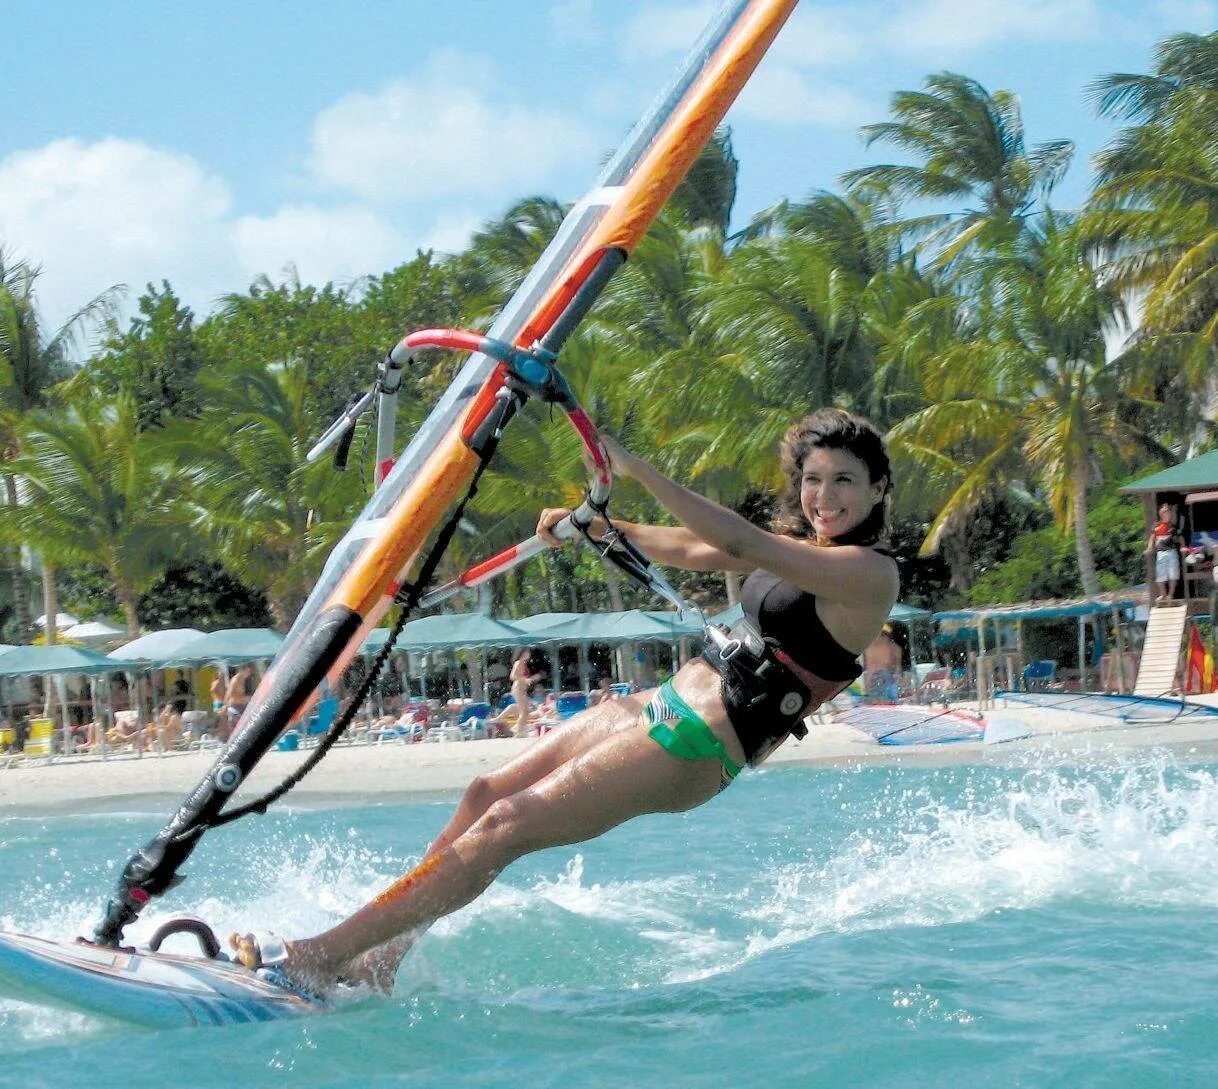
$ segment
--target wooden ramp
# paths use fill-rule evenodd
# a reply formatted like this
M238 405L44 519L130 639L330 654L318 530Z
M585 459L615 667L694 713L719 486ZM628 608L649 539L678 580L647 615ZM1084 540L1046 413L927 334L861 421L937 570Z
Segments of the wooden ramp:
M1177 678L1179 672L1181 647L1187 615L1187 608L1182 603L1178 605L1164 605L1151 608L1136 682L1133 694L1139 696L1162 696L1178 689Z

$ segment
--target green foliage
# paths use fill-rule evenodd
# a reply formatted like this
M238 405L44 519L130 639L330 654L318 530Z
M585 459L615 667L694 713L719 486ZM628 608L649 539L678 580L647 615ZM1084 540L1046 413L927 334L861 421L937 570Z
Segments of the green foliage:
M974 605L1015 603L1030 600L1080 597L1083 592L1074 553L1074 538L1053 525L1020 535L1013 543L1008 557L980 577L968 591L968 603ZM1101 589L1117 589L1143 582L1142 550L1144 546L1145 533L1140 505L1127 497L1112 493L1094 507L1089 525L1090 539L1098 570Z
M181 302L168 282L163 281L160 290L150 283L138 302L139 317L133 318L127 331L108 340L101 354L80 375L95 391L105 397L127 396L137 403L141 428L158 425L168 417L195 417L202 408L197 378L207 363L196 333L193 312Z
M263 627L272 625L272 618L266 596L249 588L214 562L200 561L170 568L140 600L140 612L149 630L179 627L196 627L207 631L233 627Z

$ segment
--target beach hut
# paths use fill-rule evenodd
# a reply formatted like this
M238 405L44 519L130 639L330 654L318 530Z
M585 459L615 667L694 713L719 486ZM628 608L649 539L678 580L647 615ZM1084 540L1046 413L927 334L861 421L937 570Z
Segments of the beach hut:
M227 666L240 665L252 662L268 662L275 657L283 643L284 636L270 628L234 628L215 631L184 642L162 662L167 665L195 665L210 662L219 662Z
M207 634L200 630L192 628L176 628L147 633L121 645L111 652L111 657L147 663L158 667L176 660L175 656L186 646Z
M198 692L198 675L201 668L196 664L183 665L177 656L183 647L202 638L206 634L197 628L175 628L145 634L118 647L109 654L112 658L138 662L146 669L163 671L173 666L183 669L190 668L195 675L194 689ZM154 717L159 698L155 690L155 679L152 679L153 690L150 694L152 705L149 709ZM132 693L136 691L134 676L128 675ZM211 668L204 665L203 670Z
M1158 520L1158 507L1164 500L1179 504L1184 536L1190 548L1206 548L1206 553L1196 553L1186 557L1181 569L1182 577L1176 592L1184 598L1189 614L1211 612L1214 587L1214 557L1218 547L1218 449L1189 459L1167 469L1144 476L1120 488L1121 493L1139 497L1143 506L1147 537ZM1147 573L1148 593L1152 594L1154 585L1154 555L1147 557Z
M584 689L591 687L589 680L588 648L594 644L616 647L643 642L672 644L674 664L677 657L675 646L680 639L701 633L702 625L695 617L680 618L676 612L660 611L624 610L587 613L542 614L514 622L532 632L532 642L548 646L551 662L553 687L557 692L561 675L557 650L559 646L573 646L577 649L580 686Z

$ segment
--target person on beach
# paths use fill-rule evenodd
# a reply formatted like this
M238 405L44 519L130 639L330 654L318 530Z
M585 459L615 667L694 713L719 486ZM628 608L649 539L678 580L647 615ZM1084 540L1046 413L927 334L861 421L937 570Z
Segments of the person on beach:
M176 709L176 705L173 701L162 704L155 725L155 734L158 747L163 751L171 750L177 747L182 743L184 735L183 721L181 715Z
M1148 537L1144 553L1148 555L1154 554L1157 592L1152 604L1157 605L1167 603L1174 599L1175 590L1181 574L1179 549L1183 543L1178 524L1177 506L1166 501L1159 506L1159 521L1154 527Z
M864 652L865 678L865 690L867 698L872 701L894 702L899 698L902 667L902 649L893 636L893 627L886 623L881 631Z
M230 735L235 728L249 701L248 682L253 672L252 664L246 663L241 666L230 679L225 690L225 709L227 716L227 732L224 736Z
M589 707L619 699L618 695L611 686L610 676L601 676L598 681L597 686L589 695Z
M707 648L658 689L590 707L495 771L476 777L421 863L345 921L314 937L291 941L256 933L229 937L238 959L249 967L270 966L286 984L323 992L342 978L390 989L400 960L416 936L436 920L471 902L513 861L537 850L590 840L643 813L684 811L711 801L746 764L758 765L793 732L802 736L802 719L860 675L859 656L879 633L898 594L898 567L878 543L884 534L892 473L883 440L871 422L840 410L822 410L794 424L780 445L784 487L772 532L670 480L612 439L604 438L616 475L634 477L681 524L674 526L623 524L625 532L657 562L690 570L750 572L742 592L745 620L729 633L708 628ZM537 532L553 548L560 544L551 531L569 511L549 508L540 514ZM600 520L591 527L594 537L608 529Z
M509 673L510 689L514 702L506 708L500 718L510 715L514 721L513 732L516 737L527 736L532 716L532 706L529 694L530 689L540 678L540 674L532 674L530 670L531 648L521 648L514 657Z

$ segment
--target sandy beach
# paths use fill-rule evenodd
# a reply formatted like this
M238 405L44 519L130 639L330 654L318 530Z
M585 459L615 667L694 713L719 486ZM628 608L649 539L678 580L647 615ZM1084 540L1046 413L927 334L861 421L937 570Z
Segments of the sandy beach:
M944 745L882 746L852 727L831 723L814 727L804 740L789 740L769 761L767 767L788 764L835 767L886 764L925 766L1016 763L1033 758L1078 763L1127 758L1131 750L1159 748L1185 763L1218 760L1218 716L1172 723L1133 725L1109 717L1011 704L988 712L989 718L1025 727L1031 736L999 744L961 742ZM475 775L493 768L535 742L532 738L425 744L339 745L281 804L316 807L349 805L369 801L386 804L427 795L454 795ZM55 761L25 761L0 770L0 815L108 811L146 803L171 805L185 795L213 765L216 750L204 752L69 758ZM237 797L269 790L300 764L304 753L271 751Z

